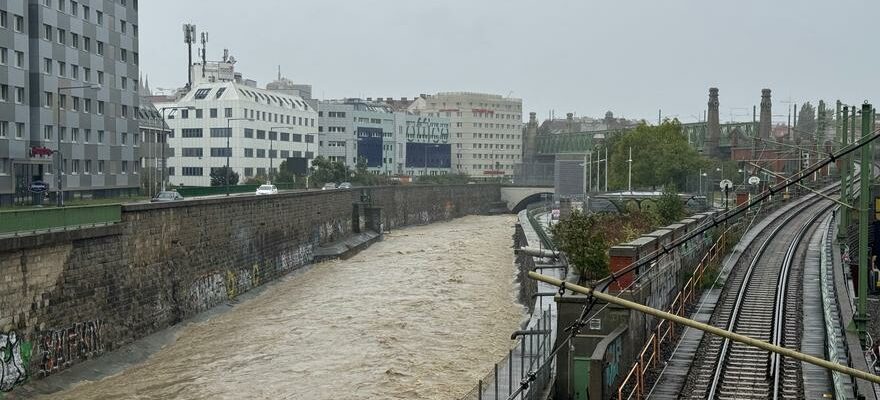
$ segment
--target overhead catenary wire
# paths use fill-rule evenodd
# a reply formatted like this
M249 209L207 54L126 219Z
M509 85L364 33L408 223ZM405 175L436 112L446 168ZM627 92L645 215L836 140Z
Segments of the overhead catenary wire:
M760 206L764 200L792 185L796 184L837 159L857 150L880 137L880 129L875 129L870 133L861 137L859 141L850 144L836 152L828 152L828 157L800 171L787 180L772 186L748 202L722 213L720 218L713 217L692 232L661 247L644 258L640 258L624 268L599 281L585 293L590 298L585 304L579 316L566 330L568 334L565 340L556 342L553 348L542 365L537 368L530 370L522 380L518 389L507 398L511 400L528 388L530 383L536 379L537 372L552 360L563 345L571 340L586 323L585 319L597 301L596 293L601 293L605 297L618 298L604 293L610 285L619 278L644 266L649 265L659 258L692 239L748 210L756 205ZM564 281L559 282L560 292L564 293L567 285L573 285ZM529 276L535 279L540 275L529 271ZM599 292L594 289L601 284L602 288ZM634 280L627 288L636 282Z

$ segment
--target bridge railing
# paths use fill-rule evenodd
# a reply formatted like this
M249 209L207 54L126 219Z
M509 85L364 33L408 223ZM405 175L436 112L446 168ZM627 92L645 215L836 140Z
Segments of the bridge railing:
M676 340L676 324L664 319L658 323L653 332L640 352L635 363L618 387L617 399L643 399L646 394L646 374L651 371L651 367L657 367L662 358L662 346L667 343ZM683 288L679 291L666 311L679 316L685 316L687 309L694 301L702 288L708 268L717 264L737 236L741 228L739 224L733 224L728 227L711 246L697 265Z
M121 205L117 204L103 205L79 206L55 208L34 208L0 211L0 235L16 235L63 229L71 229L116 223L121 221Z

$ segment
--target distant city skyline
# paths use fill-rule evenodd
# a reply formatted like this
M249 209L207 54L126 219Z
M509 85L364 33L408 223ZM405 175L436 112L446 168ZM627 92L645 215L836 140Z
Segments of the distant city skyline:
M785 122L790 103L842 100L855 105L880 92L880 80L874 79L872 67L879 58L861 38L870 37L871 16L880 11L880 4L847 1L837 7L815 1L708 3L692 0L657 2L648 0L592 2L563 1L552 6L519 0L486 0L475 3L458 0L428 4L396 0L339 3L323 2L248 2L246 14L238 1L180 2L153 0L140 4L141 69L153 88L177 88L185 83L186 50L182 40L182 23L196 23L199 32L209 31L208 59L219 59L225 47L239 62L237 69L263 86L276 77L279 64L283 75L299 83L313 84L315 98L370 97L408 97L445 91L476 91L523 98L523 120L533 111L543 121L553 110L558 118L571 111L580 116L602 117L609 109L618 117L656 121L658 112L687 122L698 121L706 107L709 87L719 87L721 120L751 120L751 106L759 104L761 88L773 89L774 121Z

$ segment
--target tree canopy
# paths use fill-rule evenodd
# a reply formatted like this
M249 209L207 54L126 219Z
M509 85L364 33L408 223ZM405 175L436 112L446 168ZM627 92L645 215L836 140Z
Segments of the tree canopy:
M213 168L210 173L210 186L226 186L226 181L228 175L229 178L229 185L237 185L239 181L239 175L235 171L230 168L225 166L217 168Z
M609 185L618 189L626 189L628 184L628 162L630 149L632 149L632 189L650 189L655 190L659 187L670 185L677 187L688 187L686 183L697 179L698 170L707 166L706 162L694 148L690 145L682 132L680 123L673 120L654 126L643 124L615 138L611 143Z
M797 118L797 128L799 136L812 139L815 134L817 128L816 115L816 111L809 101L802 105Z

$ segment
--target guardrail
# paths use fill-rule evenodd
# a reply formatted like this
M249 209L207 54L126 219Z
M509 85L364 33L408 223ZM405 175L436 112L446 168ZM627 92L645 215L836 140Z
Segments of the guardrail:
M61 229L79 228L116 223L121 221L121 204L116 204L104 205L79 206L56 208L40 208L0 211L0 235L14 235Z
M550 211L547 206L542 205L527 209L527 215L529 222L539 237L545 248L556 251L557 249L551 237L545 231L541 223L536 218L536 214L543 212L548 212Z
M830 234L834 219L829 216L829 220L825 221L822 236L822 248L820 252L820 280L825 326L826 347L830 360L846 365L850 365L847 347L840 325L841 319L833 277L833 273L830 266L832 254L833 239ZM841 399L854 398L852 378L832 370L832 380L834 388L834 399Z
M646 387L646 381L645 376L649 370L649 366L657 367L661 356L661 346L667 342L675 340L676 332L676 327L673 322L663 319L658 323L643 349L639 354L636 362L618 387L617 400L636 398L640 399L644 398ZM695 300L707 268L717 262L726 252L728 245L728 238L734 235L738 225L731 225L724 231L708 250L696 267L688 281L675 297L670 306L666 311L679 316L684 316L688 306ZM626 392L628 386L632 386L630 390Z
M209 186L207 187L184 187L172 188L185 197L192 197L216 195L221 195L226 193L226 186ZM255 192L260 185L250 184L244 184L240 185L229 185L229 193L240 193ZM294 184L290 183L284 184L273 184L280 190L295 189Z

